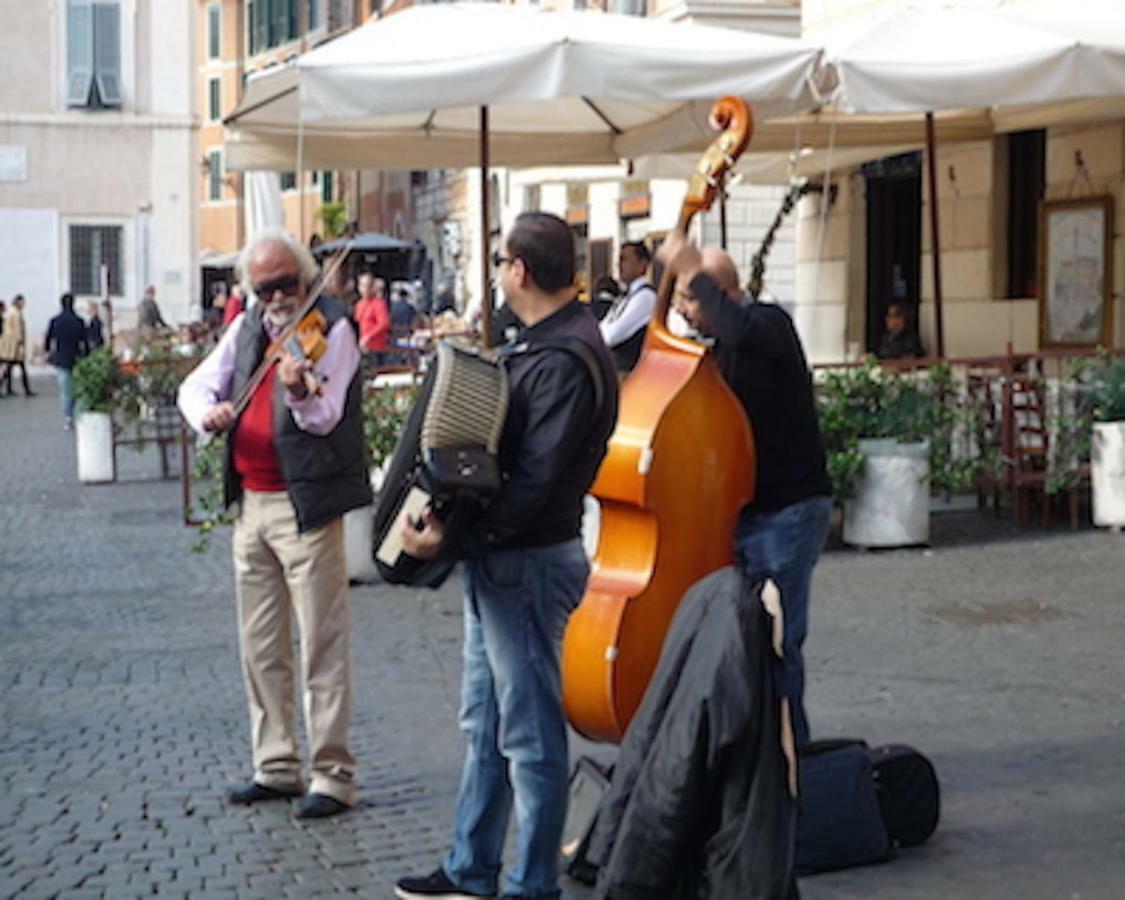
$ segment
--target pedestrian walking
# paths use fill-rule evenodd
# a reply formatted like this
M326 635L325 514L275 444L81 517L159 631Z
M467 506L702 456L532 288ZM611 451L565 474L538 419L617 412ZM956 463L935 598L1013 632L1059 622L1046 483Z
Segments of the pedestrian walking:
M72 371L77 361L88 353L86 325L74 311L74 299L72 293L63 293L60 299L61 312L50 321L46 337L47 360L55 367L58 384L61 409L68 429L73 427L75 404L72 383Z
M0 360L4 360L4 370L0 378L0 388L5 394L12 395L12 372L15 367L19 366L22 385L25 395L34 397L34 393L30 388L25 362L26 354L26 327L23 315L24 295L18 294L13 297L11 306L4 315L4 323L3 334L0 334Z
M232 544L242 666L251 724L253 775L251 782L228 791L229 802L246 805L301 796L306 789L294 727L291 622L295 614L300 634L303 702L312 777L295 813L298 818L320 818L343 813L355 803L355 761L347 746L350 709L348 581L344 553L342 514L371 502L363 438L358 350L353 328L341 304L321 295L313 307L325 316L327 349L314 366L283 352L252 392L243 411L234 402L262 362L267 347L296 318L318 269L309 251L281 228L268 228L253 236L240 255L239 268L244 286L258 301L234 320L214 349L181 384L178 407L197 433L229 432L224 474L225 504L239 503ZM310 391L306 374L316 379L319 391Z

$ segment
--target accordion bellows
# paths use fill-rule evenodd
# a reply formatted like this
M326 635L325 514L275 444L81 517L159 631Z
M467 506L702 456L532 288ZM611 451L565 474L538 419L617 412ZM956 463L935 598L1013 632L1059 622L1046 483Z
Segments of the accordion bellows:
M437 348L436 372L431 394L422 423L420 436L421 448L424 455L433 450L453 448L482 447L490 454L496 455L508 408L508 385L504 370L473 352L462 350L443 342Z

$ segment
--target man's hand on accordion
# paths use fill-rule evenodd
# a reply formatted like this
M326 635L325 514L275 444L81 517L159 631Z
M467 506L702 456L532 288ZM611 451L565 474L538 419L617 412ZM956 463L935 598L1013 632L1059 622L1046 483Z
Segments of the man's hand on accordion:
M419 559L433 559L437 554L444 538L444 529L441 522L434 516L431 507L426 507L415 521L404 511L400 524L403 549L409 555Z

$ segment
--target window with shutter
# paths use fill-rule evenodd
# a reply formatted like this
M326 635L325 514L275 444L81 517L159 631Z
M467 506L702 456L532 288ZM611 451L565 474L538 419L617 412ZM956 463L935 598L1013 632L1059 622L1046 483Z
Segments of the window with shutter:
M286 191L295 189L296 185L296 173L293 171L285 171L280 173L279 181L281 190Z
M94 75L94 49L93 7L90 0L69 0L67 7L67 106L84 107L89 105Z
M221 10L219 4L212 4L208 9L208 28L209 50L209 58L214 59L221 58Z
M329 203L333 201L333 172L325 170L321 182L321 198L323 203Z
M307 0L307 27L308 31L316 30L321 24L320 7L321 9L321 0Z

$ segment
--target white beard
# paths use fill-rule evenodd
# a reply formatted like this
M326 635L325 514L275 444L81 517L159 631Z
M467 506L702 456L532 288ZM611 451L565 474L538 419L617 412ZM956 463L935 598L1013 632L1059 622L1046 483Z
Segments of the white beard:
M265 310L264 315L268 323L276 329L282 329L289 325L294 318L298 308L298 302L296 298L287 298L282 302L269 304Z

